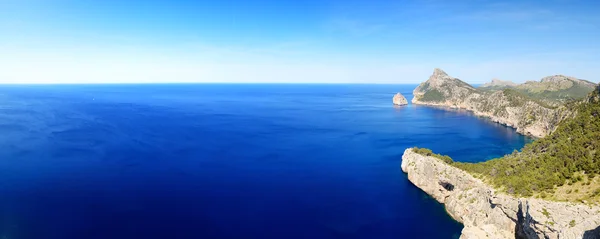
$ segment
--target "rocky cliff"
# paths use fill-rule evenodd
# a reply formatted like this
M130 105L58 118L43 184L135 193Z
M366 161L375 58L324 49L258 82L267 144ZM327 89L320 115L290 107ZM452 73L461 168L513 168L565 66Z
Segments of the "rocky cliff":
M441 160L432 156L426 156L413 152L413 149L407 149L403 154L401 167L404 172L408 174L408 179L415 185L444 205L449 215L464 225L461 237L463 239L480 238L547 238L551 239L600 238L600 207L573 203L555 202L529 198L518 198L496 192L493 188L463 171L445 163Z
M407 105L408 103L407 99L400 93L397 93L393 98L393 104L395 105L399 105L399 106L403 105Z
M498 91L485 91L479 90L464 82L459 79L450 76L440 69L435 69L431 77L426 81L420 84L413 92L414 97L412 103L417 104L450 107L470 110L476 115L490 118L492 121L516 128L517 132L536 137L542 137L548 134L554 130L559 122L573 114L567 108L560 105L553 105L527 96L516 90L510 89L506 89Z

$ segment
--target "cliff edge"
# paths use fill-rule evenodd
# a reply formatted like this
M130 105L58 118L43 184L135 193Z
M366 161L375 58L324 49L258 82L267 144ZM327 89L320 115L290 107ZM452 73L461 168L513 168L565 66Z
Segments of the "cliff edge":
M468 173L450 165L435 157L418 154L410 148L403 153L401 167L404 172L408 174L409 181L444 205L449 215L464 225L461 237L463 239L486 238L547 238L551 239L600 238L600 207L566 202L556 202L530 198L520 198L496 192L496 190Z

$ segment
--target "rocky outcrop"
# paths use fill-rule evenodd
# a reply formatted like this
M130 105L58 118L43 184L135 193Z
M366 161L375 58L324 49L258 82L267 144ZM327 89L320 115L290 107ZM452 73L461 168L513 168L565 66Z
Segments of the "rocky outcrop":
M461 237L463 239L488 238L534 238L563 239L588 238L598 234L600 223L600 207L562 202L554 202L530 198L518 198L500 193L480 180L463 171L444 162L437 158L416 153L411 149L407 149L402 156L402 170L408 174L408 180L444 205L449 215L456 220L464 225Z
M415 104L440 106L470 110L476 115L490 118L492 121L516 128L517 132L536 137L542 137L554 131L558 123L573 114L565 107L546 104L546 103L526 96L515 90L507 89L499 91L484 91L476 89L470 85L456 78L450 76L440 69L435 69L431 77L426 81L420 84L413 92L414 97L411 102Z
M403 105L407 105L408 103L407 99L400 93L398 93L394 95L393 100L393 104L396 105L402 106Z

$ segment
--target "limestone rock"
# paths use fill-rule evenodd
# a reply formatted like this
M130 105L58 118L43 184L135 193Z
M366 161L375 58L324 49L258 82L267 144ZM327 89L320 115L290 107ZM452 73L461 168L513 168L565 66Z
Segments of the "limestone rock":
M573 203L559 202L554 202L530 198L518 198L498 192L493 188L460 169L447 164L436 158L415 153L409 148L403 154L401 167L404 172L408 174L408 180L444 205L449 215L465 226L461 234L461 239L490 238L539 238L558 239L593 238L600 233L600 207Z
M403 105L407 105L408 103L407 99L400 93L398 93L394 95L393 100L393 104L395 105L399 105L399 106Z
M517 84L510 81L505 81L497 79L492 79L492 81L481 85L481 86L478 87L481 89L493 89L497 90L514 87L518 85Z
M417 104L439 106L464 109L471 111L476 115L490 118L493 121L498 123L516 128L517 132L536 137L542 137L549 134L555 130L559 122L573 114L570 110L565 107L558 105L554 105L530 98L514 90L492 91L484 91L476 89L470 85L456 78L451 77L443 71L439 69L435 69L431 77L426 81L420 84L413 92L414 97L412 103Z

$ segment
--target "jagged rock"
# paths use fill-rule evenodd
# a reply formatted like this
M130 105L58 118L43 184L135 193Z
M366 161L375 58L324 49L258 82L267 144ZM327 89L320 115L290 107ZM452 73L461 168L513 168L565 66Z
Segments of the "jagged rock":
M408 103L407 99L400 93L398 93L394 95L393 100L393 104L396 105L407 105Z
M555 130L559 122L573 114L570 110L565 107L558 105L552 105L526 96L514 90L492 91L486 91L478 90L459 79L450 76L440 69L435 69L431 77L426 81L420 84L413 92L414 97L412 103L417 104L450 107L470 110L476 115L490 118L492 121L516 128L519 133L530 135L536 137L542 137L549 134Z
M422 155L414 152L409 148L403 154L401 167L404 172L408 174L408 180L444 205L449 215L465 226L461 234L461 239L490 238L529 238L570 239L589 237L597 234L600 223L600 207L580 204L561 202L554 202L530 198L518 198L497 192L495 189L469 174L434 157ZM453 185L450 191L446 185Z

